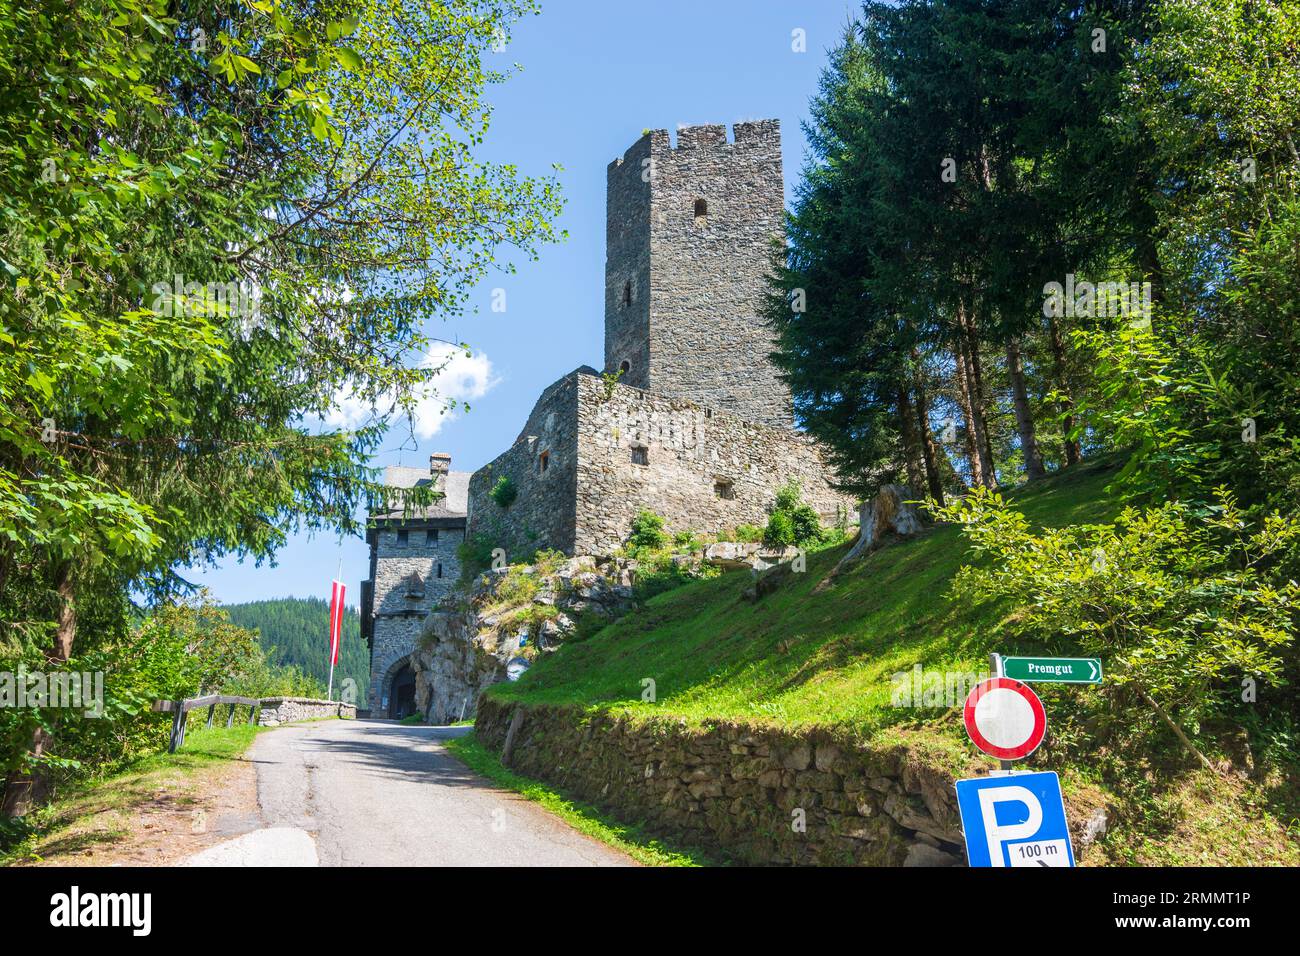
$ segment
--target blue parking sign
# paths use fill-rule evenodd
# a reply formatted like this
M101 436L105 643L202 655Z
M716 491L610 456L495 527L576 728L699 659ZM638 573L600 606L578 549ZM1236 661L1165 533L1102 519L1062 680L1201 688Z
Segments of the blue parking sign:
M1075 866L1058 775L1054 771L1001 774L957 781L956 789L969 865L973 867L1071 867Z

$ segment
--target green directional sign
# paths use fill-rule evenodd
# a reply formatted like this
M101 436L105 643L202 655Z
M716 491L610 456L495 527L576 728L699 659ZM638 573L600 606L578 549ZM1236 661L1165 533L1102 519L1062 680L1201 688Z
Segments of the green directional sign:
M1003 657L1004 676L1024 682L1051 682L1097 684L1102 682L1102 668L1100 659L1016 657Z

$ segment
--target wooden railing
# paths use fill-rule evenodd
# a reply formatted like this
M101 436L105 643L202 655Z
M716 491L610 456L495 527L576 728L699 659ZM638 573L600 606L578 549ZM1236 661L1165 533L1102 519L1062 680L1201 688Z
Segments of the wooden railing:
M230 708L225 727L232 726L236 708L240 706L246 706L250 709L248 723L255 723L261 702L257 699L223 695L210 695L196 698L180 700L156 700L151 708L156 712L172 712L173 720L169 741L168 752L173 753L183 745L187 720L186 716L189 711L208 706L207 728L212 726L217 706L228 704Z

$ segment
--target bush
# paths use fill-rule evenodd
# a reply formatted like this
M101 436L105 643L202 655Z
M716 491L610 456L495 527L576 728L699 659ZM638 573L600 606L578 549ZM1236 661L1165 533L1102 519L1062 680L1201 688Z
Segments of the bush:
M762 541L764 537L764 529L754 525L747 524L743 524L736 527L732 536L735 541L745 543L757 543Z
M508 475L501 475L488 494L496 504L504 510L508 510L518 497L518 488Z
M801 503L789 512L792 525L794 542L801 547L820 542L825 534L820 523L820 516L813 507L805 503Z
M772 548L785 547L792 544L802 547L821 542L826 536L820 522L820 516L812 506L802 501L802 490L800 485L792 480L781 487L776 494L775 507L766 529L762 534L762 540L765 545Z
M781 487L776 494L775 510L788 513L794 511L802 502L802 487L797 481L791 480Z
M772 514L763 535L763 544L772 549L787 547L795 542L795 535L794 524L788 512L778 510Z
M642 509L633 520L629 543L634 551L647 550L656 550L663 547L668 539L664 529L664 518L647 509Z
M1293 622L1300 586L1276 574L1274 559L1300 541L1300 519L1273 514L1251 529L1230 494L1219 488L1216 505L1206 512L1177 501L1142 510L1130 507L1111 525L1080 525L1034 531L1022 514L1009 508L999 494L981 489L937 512L940 519L961 522L980 562L961 568L954 583L955 597L1004 599L1013 604L1012 627L1029 640L1047 642L1046 650L1055 651L1062 638L1086 654L1103 657L1106 680L1099 696L1102 716L1121 713L1128 732L1146 725L1195 737L1202 722L1235 705L1244 679L1278 685L1285 682L1283 651L1293 643Z

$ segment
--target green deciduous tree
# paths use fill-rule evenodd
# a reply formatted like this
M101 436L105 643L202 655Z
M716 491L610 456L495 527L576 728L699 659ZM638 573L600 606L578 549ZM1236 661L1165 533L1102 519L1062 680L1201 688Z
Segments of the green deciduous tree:
M387 426L434 387L439 365L429 322L463 308L467 292L508 248L528 257L554 236L555 183L476 159L491 114L485 91L506 76L490 62L516 18L535 9L527 0L340 0L201 5L145 0L107 0L74 4L0 2L0 330L0 619L22 645L59 663L74 654L78 614L105 595L163 594L182 586L175 569L228 554L267 559L295 528L355 531L357 506L378 490L366 461ZM343 396L376 408L372 421L350 432L319 424ZM26 785L5 791L10 812L27 805ZM43 752L42 726L34 726L33 758Z

